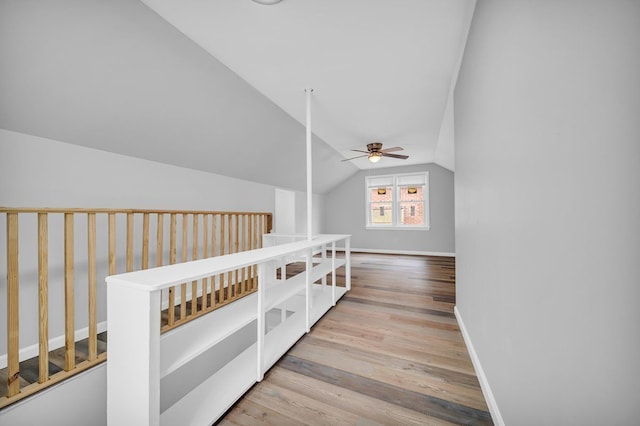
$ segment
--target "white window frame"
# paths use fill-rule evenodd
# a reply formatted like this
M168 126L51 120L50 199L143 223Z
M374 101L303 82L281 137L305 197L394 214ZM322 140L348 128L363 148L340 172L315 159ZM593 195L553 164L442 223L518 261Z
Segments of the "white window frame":
M409 173L389 175L374 175L365 177L365 228L368 230L403 230L410 231L430 229L430 200L429 177L429 172L418 172L416 173ZM420 179L424 180L423 202L424 220L424 224L419 225L409 224L400 224L400 217L401 210L400 203L400 182L408 177L416 177L416 180ZM375 181L384 181L385 179L390 183L387 185L392 187L392 224L377 224L371 222L371 193L370 189L379 186L371 183Z

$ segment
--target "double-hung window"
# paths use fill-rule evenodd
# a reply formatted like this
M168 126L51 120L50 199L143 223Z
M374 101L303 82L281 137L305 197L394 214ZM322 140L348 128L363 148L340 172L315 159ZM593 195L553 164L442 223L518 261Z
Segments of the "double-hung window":
M367 229L414 229L429 230L428 177L428 172L409 174L377 176L366 177L366 197L367 202L366 225Z

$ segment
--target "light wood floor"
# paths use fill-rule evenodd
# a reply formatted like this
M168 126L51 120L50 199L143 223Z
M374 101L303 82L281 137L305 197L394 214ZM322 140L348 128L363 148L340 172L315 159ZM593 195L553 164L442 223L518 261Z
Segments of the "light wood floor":
M352 258L352 289L267 374L262 382L257 384L220 420L218 424L325 425L354 425L393 424L399 425L492 424L491 419L453 312L455 301L455 258L383 255L353 253ZM338 276L338 284L345 279Z

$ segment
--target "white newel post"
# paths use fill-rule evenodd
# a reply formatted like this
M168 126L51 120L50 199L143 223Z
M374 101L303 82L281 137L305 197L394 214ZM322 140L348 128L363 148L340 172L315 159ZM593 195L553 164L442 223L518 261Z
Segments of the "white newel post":
M256 350L257 374L256 381L259 382L264 378L264 358L265 322L265 304L266 282L266 267L264 263L260 263L257 267L258 273L258 289L257 312L257 319L256 323L257 329L257 352Z
M351 266L350 255L351 251L350 246L350 237L346 237L345 240L345 275L346 287L347 291L351 290Z
M160 291L150 292L130 287L108 276L107 281L107 305L109 340L107 371L107 425L112 426L130 425L145 426L159 425L160 415Z
M308 334L310 332L311 324L312 295L312 270L313 266L312 264L313 248L310 248L306 254L305 259L306 260L305 277L305 329Z
M336 306L336 269L335 265L336 255L336 245L334 240L331 245L332 255L331 254L332 284L332 306Z
M326 246L323 244L321 247L321 255L323 265L325 263L327 259L326 254ZM325 289L325 288L327 284L327 279L326 275L323 275L322 277L323 293Z

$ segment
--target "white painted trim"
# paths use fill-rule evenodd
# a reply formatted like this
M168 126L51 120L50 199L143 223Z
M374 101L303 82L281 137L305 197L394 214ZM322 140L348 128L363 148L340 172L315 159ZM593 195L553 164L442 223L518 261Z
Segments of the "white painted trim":
M30 359L39 355L39 346L37 343L20 349L19 354L19 358L20 362ZM49 339L49 346L50 350L65 346L65 335L61 335L56 337ZM88 337L88 327L81 329L75 331L75 341L84 339ZM105 321L97 324L97 332L101 333L107 330L107 322ZM0 368L7 368L7 355L5 354L0 355Z
M457 253L441 252L415 251L405 250L374 249L360 248L351 248L351 252L386 254L414 255L431 256L455 257ZM346 250L342 247L336 247L337 252Z
M429 231L431 227L427 226L412 226L408 225L404 226L376 226L368 225L364 228L367 230L384 231L384 230L405 231Z
M458 322L461 332L469 353L477 376L493 421L495 425L504 426L505 424L494 396L488 381L469 335L463 321L457 306L454 306L454 313Z

